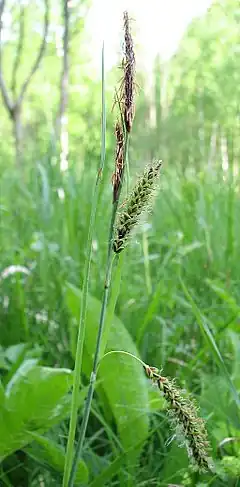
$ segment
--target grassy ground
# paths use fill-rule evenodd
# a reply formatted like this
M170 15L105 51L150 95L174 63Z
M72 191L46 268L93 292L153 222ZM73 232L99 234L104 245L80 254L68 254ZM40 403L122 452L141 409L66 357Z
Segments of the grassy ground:
M238 190L221 171L213 174L203 172L198 175L192 170L180 175L179 171L165 166L152 217L148 214L134 235L124 258L123 275L116 313L134 339L143 360L164 370L164 374L176 377L177 382L195 395L200 406L201 415L206 419L214 458L220 461L224 452L231 456L231 465L213 475L197 474L189 470L185 450L178 447L168 423L162 402L150 414L150 433L135 468L127 466L126 456L119 447L115 422L104 404L104 397L100 394L95 396L93 412L88 430L85 458L89 467L92 487L107 485L131 486L180 484L189 485L238 486L239 469L236 457L239 453L239 443L234 440L221 448L221 442L226 438L239 436L239 409L236 396L239 388L239 317L240 313L239 288L240 203ZM31 269L30 276L15 274L1 281L0 311L1 343L2 348L25 341L34 355L40 356L41 364L72 368L76 327L67 307L65 298L67 281L80 288L82 280L94 169L77 174L74 170L68 175L60 175L56 169L39 164L29 175L27 182L23 183L18 175L7 170L2 174L1 191L0 247L1 251L0 266L2 270L11 265L22 265ZM106 238L110 211L111 187L109 183L102 192L98 212L94 240L90 294L100 300L104 273ZM45 480L45 485L61 485L54 476L29 461L25 469L39 469ZM52 430L52 436L65 444L66 423ZM100 472L112 465L113 471L111 475L106 469L106 479L101 478ZM36 481L28 479L28 485L39 485ZM2 478L2 485L10 485Z

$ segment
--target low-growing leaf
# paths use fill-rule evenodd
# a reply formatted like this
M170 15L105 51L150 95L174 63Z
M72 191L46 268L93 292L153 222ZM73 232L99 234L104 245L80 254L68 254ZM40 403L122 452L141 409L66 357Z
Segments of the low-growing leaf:
M32 441L31 432L37 432L42 433L48 430L52 426L56 424L64 417L69 410L69 404L70 398L68 394L70 388L72 384L72 372L67 369L57 369L39 366L37 365L35 360L25 360L6 387L4 397L2 394L2 399L0 407L0 460L16 450L21 448Z

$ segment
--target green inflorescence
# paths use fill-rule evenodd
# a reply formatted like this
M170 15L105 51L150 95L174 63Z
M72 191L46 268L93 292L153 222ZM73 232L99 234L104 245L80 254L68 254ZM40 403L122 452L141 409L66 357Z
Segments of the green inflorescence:
M116 227L115 236L113 244L113 249L115 253L120 253L125 248L130 233L138 221L141 214L148 206L156 186L156 182L158 178L161 165L161 161L158 161L146 169L134 188L132 193L126 203L124 211L120 215Z
M203 419L198 416L198 409L193 399L185 396L183 391L176 386L174 381L168 378L161 376L157 368L151 367L147 367L145 370L148 377L157 384L165 399L171 412L171 417L173 420L175 426L177 426L186 441L187 450L190 457L199 470L204 471L211 469L209 454L209 445L206 428Z

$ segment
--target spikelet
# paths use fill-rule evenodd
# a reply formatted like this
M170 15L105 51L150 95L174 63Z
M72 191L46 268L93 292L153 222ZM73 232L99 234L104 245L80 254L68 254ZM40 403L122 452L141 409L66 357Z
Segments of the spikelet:
M120 215L118 219L115 232L115 236L113 244L113 249L115 253L120 253L125 248L130 233L139 220L139 217L149 204L152 196L156 187L156 183L158 178L161 165L161 161L159 161L146 168L142 176L136 184L131 195L129 197L125 205L125 210Z
M209 457L209 444L207 436L207 433L204 422L198 415L198 410L193 399L185 396L183 391L176 386L173 380L160 375L159 370L154 367L147 366L145 369L146 374L151 380L157 384L165 399L171 412L171 416L175 425L180 430L186 441L188 453L196 467L201 471L212 469Z
M113 188L113 203L115 203L119 198L120 190L121 188L124 169L124 136L122 126L119 121L116 122L115 131L116 142L115 163L115 171L112 178Z
M124 44L122 65L123 69L123 77L121 85L119 91L119 98L123 115L124 122L125 126L127 132L131 132L135 111L134 94L135 96L135 56L132 37L130 27L128 12L125 11L123 16L124 36Z

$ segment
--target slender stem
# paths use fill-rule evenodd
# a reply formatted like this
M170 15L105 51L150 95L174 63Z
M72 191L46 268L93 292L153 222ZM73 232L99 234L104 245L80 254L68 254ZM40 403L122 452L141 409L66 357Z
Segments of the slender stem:
M73 487L78 461L81 456L88 422L90 413L96 378L97 369L101 348L101 342L103 334L109 291L111 282L112 268L114 257L112 257L112 246L114 235L114 229L116 218L122 187L124 174L123 173L119 190L118 197L113 204L110 225L108 244L108 249L105 280L103 296L97 338L95 353L93 363L93 367L90 379L89 387L82 419L79 436L68 484L68 487ZM126 160L129 142L129 134L126 132L124 148L124 160ZM117 260L118 265L119 260Z
M149 366L138 357L129 352L121 350L115 350L105 353L104 355L100 360L98 364L98 369L103 359L108 356L114 354L123 354L128 356L134 359L140 363L144 368L147 368Z
M95 352L92 371L90 379L89 388L84 410L83 417L80 429L79 436L69 480L68 487L73 487L78 461L81 455L91 408L92 401L96 378L96 374L97 368L100 352L101 340L103 332L105 318L107 306L112 270L113 259L110 244L109 246L105 279L103 297L98 330L96 347ZM114 231L114 214L116 215L115 205L114 204L112 214L112 218L110 228L109 243L112 242Z
M83 284L81 309L80 312L78 333L74 373L73 386L71 408L70 422L67 447L64 470L63 487L67 487L73 460L74 452L74 444L77 420L78 408L78 397L81 378L83 347L85 337L87 302L88 291L91 261L92 245L93 232L97 207L101 177L104 168L105 160L105 145L106 123L105 93L104 74L104 46L103 44L102 53L102 136L101 157L100 164L93 193L92 203L89 227L87 245L87 255L85 264Z
M100 361L104 354L107 344L109 334L112 324L114 316L117 300L119 295L121 280L124 253L120 253L117 257L117 261L114 272L112 276L111 287L111 295L109 299L108 306L108 310L105 322L103 334L101 342L100 357Z

